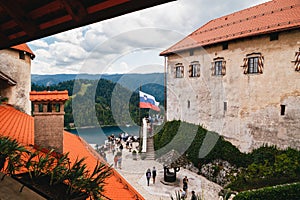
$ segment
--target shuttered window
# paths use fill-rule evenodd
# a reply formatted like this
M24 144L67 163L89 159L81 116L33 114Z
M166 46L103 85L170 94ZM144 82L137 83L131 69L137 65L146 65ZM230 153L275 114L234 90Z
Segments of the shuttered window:
M183 78L184 76L184 65L183 67L182 63L177 63L175 66L175 78Z
M200 77L200 65L198 61L193 61L195 62L191 62L191 64L189 66L189 77Z
M215 76L222 76L220 75L224 76L226 73L226 62L223 57L218 57L217 59L216 57L212 63L212 75Z
M244 68L244 74L261 74L263 73L264 63L264 57L260 54L262 53L251 53L253 54L248 54L244 59L244 63L242 67Z
M295 61L294 59L295 71L296 71L300 72L300 48L298 52L295 52Z

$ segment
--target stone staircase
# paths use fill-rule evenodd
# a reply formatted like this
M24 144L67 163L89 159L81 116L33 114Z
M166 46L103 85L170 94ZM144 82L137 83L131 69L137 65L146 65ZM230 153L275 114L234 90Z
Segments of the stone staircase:
M155 153L154 148L153 137L148 137L147 140L147 147L146 158L144 159L149 160L155 160Z

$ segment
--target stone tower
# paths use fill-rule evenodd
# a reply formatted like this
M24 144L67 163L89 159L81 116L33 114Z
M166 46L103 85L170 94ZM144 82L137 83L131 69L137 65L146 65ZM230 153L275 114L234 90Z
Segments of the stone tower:
M31 105L29 99L29 93L31 90L31 60L33 60L35 56L29 47L25 44L20 44L22 45L17 45L7 49L0 50L0 97L8 97L8 103L12 105L16 108L28 114L30 114L31 109Z
M63 142L64 120L64 104L67 99L68 101L68 91L46 91L38 92L34 91L30 92L30 99L33 104L34 128L34 145L42 148L53 149L59 153L63 153Z

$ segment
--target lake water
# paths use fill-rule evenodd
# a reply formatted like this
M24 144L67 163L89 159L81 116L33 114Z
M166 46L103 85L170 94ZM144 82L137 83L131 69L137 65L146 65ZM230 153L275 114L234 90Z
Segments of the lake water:
M92 144L96 144L100 145L104 144L105 140L107 140L107 136L113 134L118 137L120 133L125 132L126 132L130 135L135 136L139 136L139 131L140 127L138 126L128 126L130 127L124 126L105 126L107 127L91 128L78 129L68 130L68 131L74 134L78 135L84 139L87 143Z

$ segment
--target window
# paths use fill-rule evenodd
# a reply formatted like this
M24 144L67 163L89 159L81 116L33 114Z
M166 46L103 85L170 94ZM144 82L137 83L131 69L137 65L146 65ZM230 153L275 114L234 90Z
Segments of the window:
M25 60L25 52L23 51L19 51L19 59Z
M295 60L293 61L295 66L295 71L296 71L300 72L300 47L298 52L295 52Z
M226 61L224 61L224 58L218 57L217 59L216 57L212 63L212 75L216 76L225 75L226 73Z
M263 72L263 64L264 60L263 56L259 53L251 53L253 54L248 54L244 60L244 65L243 63L244 70L244 74L262 74Z
M222 45L222 50L224 50L228 49L228 42L224 42Z
M248 73L258 73L258 57L250 57L252 58L248 58Z
M52 112L52 105L53 104L49 103L47 105L47 112Z
M270 41L278 40L278 35L280 34L276 33L271 33L270 36Z
M281 109L281 115L285 115L285 107L287 106L283 105L280 105Z
M191 64L189 66L189 77L200 77L200 65L198 61L193 61L195 62L191 62Z
M227 102L224 102L224 111L227 111Z
M183 67L182 63L177 63L175 66L175 77L178 78L183 78L184 74L184 65Z
M190 100L188 100L187 103L187 107L190 108Z
M189 53L190 56L193 56L194 54L194 50L190 50Z

